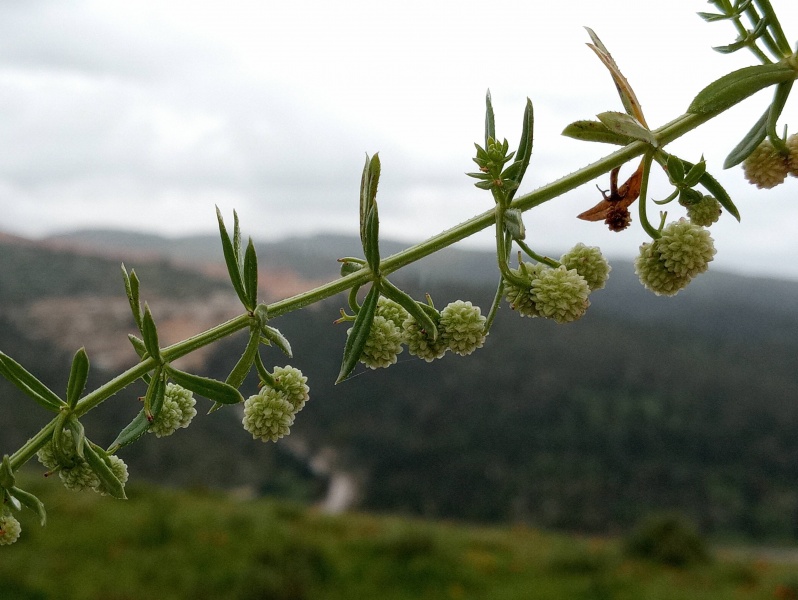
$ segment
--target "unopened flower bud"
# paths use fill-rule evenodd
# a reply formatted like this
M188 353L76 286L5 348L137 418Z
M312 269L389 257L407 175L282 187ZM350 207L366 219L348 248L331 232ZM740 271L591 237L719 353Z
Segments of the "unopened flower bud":
M427 362L431 362L442 357L448 349L447 343L444 339L439 326L440 322L440 317L432 318L438 328L438 336L434 341L429 332L423 329L413 316L408 316L403 325L403 336L408 348L408 352L412 355L423 359Z
M244 404L244 415L242 423L246 431L252 434L253 439L260 439L264 441L276 441L290 432L290 427L294 421L294 408L284 392L269 387L265 387L257 394L249 397Z
M564 265L557 268L545 268L533 279L531 289L535 299L536 308L540 315L554 320L559 323L571 322L582 317L588 308L590 288L584 278L574 269L567 269Z
M717 222L721 214L721 205L714 197L707 195L703 195L699 201L684 205L687 210L687 216L693 224L703 227L708 227Z
M791 157L780 154L769 139L765 139L743 162L744 173L747 180L759 188L772 188L782 183L790 170Z
M473 306L470 301L466 302L459 300L448 304L441 312L439 324L439 334L448 348L457 354L464 356L471 354L475 350L483 346L486 337L485 328L486 317L482 315L479 307Z
M402 346L403 338L401 330L391 321L380 315L375 315L371 327L368 338L360 358L361 362L371 369L386 368L396 363L398 354L402 352Z
M659 254L659 259L663 262L666 269L676 275L691 278L706 271L716 252L713 240L708 230L685 219L681 219L667 225L661 232L661 237L653 242L654 251Z
M19 537L21 532L21 526L19 522L7 507L0 508L0 545L9 545L15 543Z
M295 413L301 411L309 397L309 387L307 384L307 379L300 370L289 365L284 367L275 367L272 375L276 384L276 388L284 393L286 398L291 404Z
M197 412L194 407L196 402L191 391L172 383L167 383L162 406L160 411L150 426L149 432L154 434L159 438L171 435L179 428L187 428Z
M118 481L123 485L128 481L129 477L128 467L122 459L115 455L111 455L107 457L108 459L108 465ZM96 492L104 496L109 495L109 493L102 482L99 482L98 485L93 488Z
M675 274L667 269L659 254L655 249L653 243L643 243L640 248L640 252L635 261L635 270L643 286L657 295L672 296L688 285L691 279L687 276Z
M591 291L603 289L609 276L611 269L609 264L602 254L600 248L596 247L589 247L582 243L579 243L560 258L560 262L568 269L575 269L586 281Z

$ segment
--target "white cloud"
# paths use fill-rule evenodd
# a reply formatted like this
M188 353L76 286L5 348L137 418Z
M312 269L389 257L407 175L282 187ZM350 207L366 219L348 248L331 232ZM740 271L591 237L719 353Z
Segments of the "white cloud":
M708 49L735 37L729 24L705 24L692 13L708 7L686 0L659 3L571 0L556 17L528 2L422 1L377 4L363 0L334 3L311 1L266 3L243 0L224 2L40 2L0 2L0 229L38 235L57 229L106 225L180 234L214 229L214 203L228 212L238 208L246 232L264 238L329 229L356 231L357 187L365 153L379 151L384 162L380 196L383 233L408 239L430 236L488 208L491 201L462 174L472 168L473 141L481 139L485 88L492 89L499 134L516 143L526 96L535 103L535 154L523 191L528 191L602 156L609 149L564 139L559 133L568 122L620 107L609 76L584 44L589 39L581 25L593 26L638 92L650 125L656 127L678 115L702 86L729 70L753 62L744 52L725 57ZM721 172L720 163L768 102L764 95L673 144L672 149L695 161L705 152L711 168L739 200L745 224L723 223L716 231L721 252L717 261L730 267L788 269L798 277L797 261L772 259L798 253L798 244L783 224L791 223L796 180L768 195L743 184L739 171ZM528 214L528 228L536 243L557 249L582 240L630 256L642 240L641 231L611 237L600 225L580 223L573 216L598 200L596 188L587 186ZM789 33L798 27L798 7L793 2L773 0ZM785 112L785 121L795 114L795 102Z

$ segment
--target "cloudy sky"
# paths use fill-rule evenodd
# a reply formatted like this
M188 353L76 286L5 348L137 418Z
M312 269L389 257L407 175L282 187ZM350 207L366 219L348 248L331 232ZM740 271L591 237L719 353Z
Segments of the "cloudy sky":
M383 235L409 241L431 236L491 207L492 199L463 174L472 169L473 142L482 139L485 90L491 88L499 133L516 145L526 96L535 106L535 150L522 192L529 191L605 155L611 147L576 142L559 136L565 124L621 107L609 76L586 45L585 24L597 31L634 87L652 128L680 115L698 90L725 72L754 62L749 52L724 57L709 48L732 42L735 34L727 23L705 24L694 12L712 8L701 0L654 2L575 0L565 3L507 0L489 2L410 0L399 2L297 0L292 2L237 0L216 2L145 0L135 2L0 0L0 230L33 237L86 226L147 230L174 236L215 230L215 204L228 216L237 209L245 234L264 240L323 231L356 232L359 176L366 153L380 152L383 168L379 197ZM739 170L721 171L723 158L766 107L769 91L673 144L670 148L693 162L705 153L710 168L731 192L743 215L742 225L727 217L713 229L719 251L717 263L723 269L798 277L798 178L768 193L746 185ZM601 198L592 184L526 214L529 243L557 255L579 241L600 246L611 255L632 256L645 236L637 223L621 236L574 218ZM798 34L798 2L773 0L790 40ZM798 101L791 101L782 120L798 128ZM487 232L470 242L488 246L491 237ZM663 198L669 191L661 182L652 195Z

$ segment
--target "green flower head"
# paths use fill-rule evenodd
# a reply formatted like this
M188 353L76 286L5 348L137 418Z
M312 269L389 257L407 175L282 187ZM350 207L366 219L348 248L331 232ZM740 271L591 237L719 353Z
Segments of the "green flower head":
M798 134L793 134L788 137L786 142L789 152L789 172L791 176L798 177Z
M392 322L401 330L404 322L407 318L409 316L407 311L400 304L381 295L378 300L376 315L381 316Z
M309 387L306 383L307 379L300 370L289 365L284 367L275 367L272 375L275 381L276 388L285 393L286 398L291 404L295 412L301 411L309 397Z
M528 283L521 285L504 279L504 291L506 298L512 309L517 311L523 317L536 317L541 316L537 308L534 295L531 288L532 281L546 266L542 264L534 264L525 262L520 265L518 269L511 269L511 273L520 279Z
M107 458L107 463L111 470L122 485L126 484L129 478L129 474L127 465L122 459L115 455L109 455ZM92 489L103 496L109 495L109 493L101 482L97 482L99 484Z
M159 438L171 435L179 428L187 428L197 412L194 407L196 403L192 392L176 384L168 383L165 391L163 404L159 413L150 426L149 432L154 434Z
M436 317L432 317L438 330L438 334L437 339L433 340L425 329L424 330L414 317L408 316L403 325L403 334L404 340L407 344L409 353L414 356L421 358L427 362L431 362L442 357L448 349L447 343L440 329L440 314Z
M19 537L21 532L21 525L8 508L3 507L0 511L0 545L9 545L15 543Z
M747 180L758 188L764 188L769 189L783 183L790 169L791 161L791 156L786 156L777 151L769 139L765 139L743 162L744 173Z
M361 362L371 369L386 368L396 363L398 355L402 352L403 337L402 332L393 322L380 315L375 315L366 343L360 358ZM351 333L351 328L347 333Z
M635 261L635 270L643 286L657 295L673 296L688 285L691 279L689 276L677 275L667 269L659 254L656 250L653 243L643 243L640 248L640 252Z
M707 228L719 220L721 213L721 205L714 197L707 195L703 195L701 199L697 202L682 205L687 208L687 215L690 221L695 225Z
M661 232L661 237L653 242L654 252L659 254L659 260L663 262L666 269L676 275L691 278L706 271L716 252L713 240L708 230L685 219L668 224Z
M244 416L242 422L245 430L252 434L253 439L260 439L264 441L276 441L290 432L290 427L294 421L294 408L284 392L264 386L259 393L248 398L244 403Z
M568 269L575 269L586 281L591 291L603 289L608 278L611 268L598 247L589 247L581 243L579 243L560 258L560 262Z
M590 289L585 279L574 269L568 269L563 265L557 268L544 268L532 282L531 291L534 296L536 308L540 315L554 320L559 323L575 321L584 315L589 305L588 297Z
M466 302L459 300L448 304L440 313L439 334L443 343L455 353L464 356L471 354L475 350L483 346L486 337L485 328L486 317L482 315L479 307L474 307L470 301Z

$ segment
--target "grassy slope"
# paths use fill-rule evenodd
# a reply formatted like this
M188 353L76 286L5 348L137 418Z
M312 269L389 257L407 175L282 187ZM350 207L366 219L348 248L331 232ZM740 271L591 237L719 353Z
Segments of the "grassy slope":
M41 530L28 512L23 521L23 536L15 546L0 548L0 598L7 600L40 598L94 600L155 599L361 599L488 598L673 600L791 598L795 566L718 560L710 564L681 570L625 559L614 541L592 540L550 534L526 528L483 528L359 514L331 517L294 505L261 500L234 500L201 492L189 493L137 486L129 488L130 501L120 502L87 493L67 492L55 482L36 479L28 479L22 484L41 496L50 509L50 524Z

